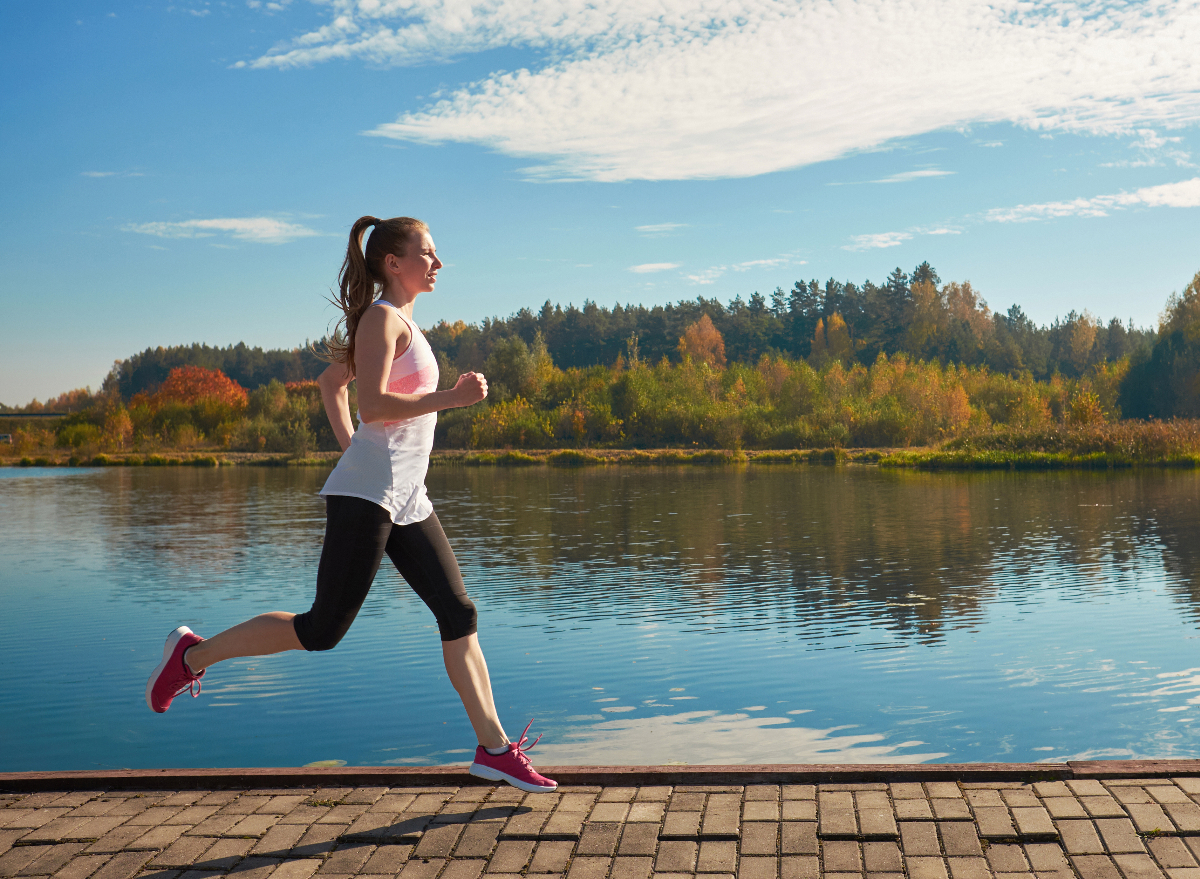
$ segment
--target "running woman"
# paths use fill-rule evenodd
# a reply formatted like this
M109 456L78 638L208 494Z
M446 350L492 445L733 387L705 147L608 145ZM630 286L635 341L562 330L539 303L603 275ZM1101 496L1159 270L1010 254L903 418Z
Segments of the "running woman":
M344 453L320 493L326 500L327 522L313 605L302 615L279 611L261 614L205 640L183 625L168 635L162 660L147 682L146 700L154 712L166 712L175 697L189 691L195 697L208 667L227 659L297 650L331 650L347 632L363 603L385 553L437 619L446 669L479 740L470 773L536 793L556 790L557 783L536 773L526 754L528 723L518 742L510 742L497 715L485 659L477 639L477 612L465 589L457 563L424 486L438 410L474 405L488 395L484 375L464 372L452 389L437 391L439 373L435 355L411 317L417 296L433 290L441 263L426 224L416 219L361 217L353 226L338 283L345 330L329 347L330 365L318 379L326 412ZM354 432L346 388L357 378L359 427ZM368 227L373 227L364 252L361 241Z

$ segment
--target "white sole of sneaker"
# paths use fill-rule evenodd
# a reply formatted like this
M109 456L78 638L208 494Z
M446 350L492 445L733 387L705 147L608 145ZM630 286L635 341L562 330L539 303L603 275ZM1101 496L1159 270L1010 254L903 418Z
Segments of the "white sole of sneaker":
M554 792L557 788L557 783L552 787L542 787L519 780L507 774L493 768L481 765L473 762L468 770L471 775L493 781L503 781L526 792Z
M188 626L180 626L171 632L166 640L162 659L149 677L146 688L145 699L148 706L153 710L153 704L150 697L155 683L166 668L177 644L184 635L192 633Z

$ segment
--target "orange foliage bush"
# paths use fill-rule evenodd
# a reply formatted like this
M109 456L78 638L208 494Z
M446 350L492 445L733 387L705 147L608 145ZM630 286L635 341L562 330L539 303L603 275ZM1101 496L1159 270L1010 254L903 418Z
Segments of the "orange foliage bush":
M248 393L242 386L219 370L211 370L196 366L186 366L174 368L150 400L152 406L159 406L170 401L189 405L205 400L222 403L238 410L245 408L248 400Z
M722 367L727 363L723 337L706 313L698 321L686 328L679 341L678 349L682 357L691 357L694 361L707 363L711 366Z

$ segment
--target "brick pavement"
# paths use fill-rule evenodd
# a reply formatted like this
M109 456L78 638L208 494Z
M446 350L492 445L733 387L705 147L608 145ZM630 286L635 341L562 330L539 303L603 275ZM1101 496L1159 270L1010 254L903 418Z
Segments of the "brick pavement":
M0 793L0 879L217 879L348 879L354 877L413 879L720 879L1141 879L1200 879L1200 768L1196 776L1010 781L942 780L846 783L573 785L548 795L480 785L404 786L143 790L97 785L96 789Z

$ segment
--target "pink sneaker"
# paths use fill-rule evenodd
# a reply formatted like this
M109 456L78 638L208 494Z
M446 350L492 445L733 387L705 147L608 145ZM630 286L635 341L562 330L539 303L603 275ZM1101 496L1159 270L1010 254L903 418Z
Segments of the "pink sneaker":
M166 712L175 697L189 691L193 697L198 696L201 687L200 679L205 673L193 674L183 661L183 654L191 646L204 640L185 626L180 626L169 634L164 647L163 659L150 676L146 689L146 701L153 711L160 713Z
M540 742L541 735L527 746L522 747L527 740L526 734L532 721L524 729L518 742L509 744L506 752L499 755L490 754L482 745L477 747L474 761L469 768L470 775L496 781L505 781L519 789L529 792L551 792L557 789L557 782L544 777L536 772L525 752Z

